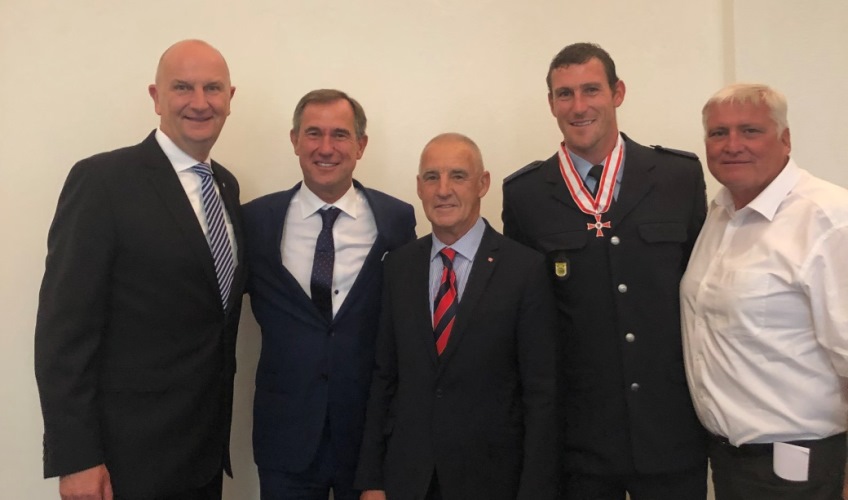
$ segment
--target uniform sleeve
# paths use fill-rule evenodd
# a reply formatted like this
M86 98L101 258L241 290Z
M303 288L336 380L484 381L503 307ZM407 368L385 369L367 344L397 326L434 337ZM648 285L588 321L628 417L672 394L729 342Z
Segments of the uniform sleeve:
M519 500L539 500L555 498L558 472L558 443L556 411L556 366L559 349L554 296L550 281L546 275L543 259L540 254L529 271L526 289L521 297L520 313L516 333L524 412L525 433L524 442L524 458L518 496Z
M98 411L98 381L100 362L97 356L106 325L110 273L115 247L115 238L111 207L99 171L81 162L71 170L60 196L56 213L48 235L48 252L45 272L40 291L35 336L35 370L44 420L44 476L49 477L80 471L104 462Z
M693 180L695 185L693 189L692 213L687 230L687 238L685 252L684 270L706 218L707 209L706 192L706 188L703 168L700 162L696 161L697 169L694 169Z
M503 184L503 205L502 212L503 234L513 240L532 247L531 242L526 241L526 236L521 232L516 211L514 196L507 184Z

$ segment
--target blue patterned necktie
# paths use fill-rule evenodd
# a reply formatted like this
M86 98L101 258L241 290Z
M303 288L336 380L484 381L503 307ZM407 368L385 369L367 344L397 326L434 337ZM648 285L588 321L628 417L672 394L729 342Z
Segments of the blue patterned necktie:
M331 295L335 249L332 228L341 210L335 207L330 207L319 211L322 218L322 228L317 238L311 278L311 297L313 302L328 320L332 320L332 300Z
M226 226L222 202L220 197L215 189L212 171L209 165L201 163L191 168L194 172L200 176L201 184L202 205L206 218L208 230L207 238L213 258L216 273L223 306L226 309L230 293L230 290L234 275L234 263L231 246Z

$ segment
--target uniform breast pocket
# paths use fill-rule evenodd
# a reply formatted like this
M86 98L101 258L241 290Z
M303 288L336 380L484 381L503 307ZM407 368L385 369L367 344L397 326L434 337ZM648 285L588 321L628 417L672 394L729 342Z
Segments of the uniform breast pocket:
M556 233L540 237L540 244L546 256L549 270L557 281L564 281L570 278L572 269L571 257L580 252L587 246L588 240L588 232L581 230Z

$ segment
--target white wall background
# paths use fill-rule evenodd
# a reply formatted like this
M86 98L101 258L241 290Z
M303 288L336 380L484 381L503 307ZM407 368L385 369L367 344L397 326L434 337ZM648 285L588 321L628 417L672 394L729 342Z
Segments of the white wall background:
M33 371L32 337L48 229L62 184L71 165L80 158L140 141L159 122L147 93L160 53L176 40L195 37L208 40L226 55L237 90L229 120L212 155L241 179L243 201L293 185L301 176L288 139L292 109L301 95L314 88L333 87L346 90L363 104L369 117L369 146L355 173L361 182L417 204L413 179L421 146L435 134L451 130L466 133L479 143L495 186L484 202L484 216L500 228L500 180L529 161L549 157L561 136L547 109L544 79L550 58L563 46L576 41L597 41L612 54L628 90L619 114L621 128L637 141L702 152L700 106L719 86L737 80L770 82L788 95L795 156L804 167L839 184L848 186L848 153L840 140L848 135L843 91L848 72L848 3L843 0L602 0L592 3L563 0L383 0L294 2L290 0L157 0L114 2L103 0L0 0L0 225L2 229L0 307L5 326L0 335L0 498L57 499L57 480L41 480L41 418ZM236 480L225 480L225 499L258 499L257 484L250 448L252 381L258 354L258 328L247 311L241 328L232 448ZM419 235L427 232L426 220L419 209Z

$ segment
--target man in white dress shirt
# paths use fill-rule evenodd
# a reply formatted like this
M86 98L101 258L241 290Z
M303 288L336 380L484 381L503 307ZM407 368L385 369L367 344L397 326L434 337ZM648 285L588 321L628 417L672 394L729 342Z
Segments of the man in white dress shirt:
M686 370L694 405L701 421L714 436L710 456L717 500L838 499L842 493L846 453L848 338L848 191L811 175L789 157L791 146L785 96L765 85L733 84L716 93L702 109L709 172L723 185L713 202L680 287Z

